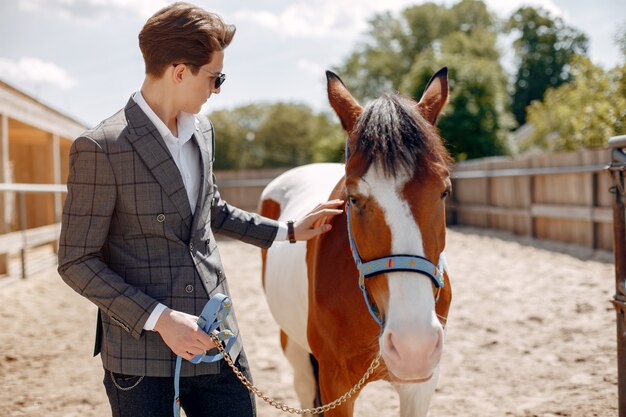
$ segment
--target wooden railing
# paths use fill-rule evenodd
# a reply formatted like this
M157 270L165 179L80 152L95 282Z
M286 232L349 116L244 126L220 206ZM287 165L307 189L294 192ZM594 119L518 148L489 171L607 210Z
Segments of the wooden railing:
M612 228L611 195L608 191L611 185L610 177L605 171L610 159L608 149L588 149L570 153L551 155L539 155L522 159L504 158L483 159L458 164L453 174L453 192L449 204L449 224L466 225L504 230L520 235L578 244L589 247L611 250L612 246Z
M543 239L551 239L604 249L612 249L612 235L611 194L607 192L611 185L611 180L605 169L610 158L608 149L596 149L549 156L536 156L520 160L502 158L481 160L458 164L453 174L454 189L448 205L448 223L506 230L517 234ZM49 243L56 243L60 232L61 208L62 195L68 191L65 185L0 183L0 193L6 197L12 193L17 196L18 224L13 226L14 231L0 235L0 256L19 253L21 261L21 276L26 277L27 250ZM272 179L280 174L284 169L272 170L253 170L232 172L216 171L222 196L233 205L249 210L256 210L261 191ZM54 218L53 223L39 227L27 227L26 194L37 194L46 193L53 195Z
M215 174L221 197L234 206L250 211L257 211L260 196L264 188L276 177L287 170L287 168L279 168L277 169L220 170L214 172Z
M59 237L61 224L61 213L60 206L62 194L67 193L67 185L32 184L0 183L0 192L5 197L11 193L17 194L18 230L5 233L0 235L0 255L3 255L3 262L7 262L7 255L16 253L20 253L20 274L21 278L27 278L27 251L45 244L51 243L55 243L55 253ZM32 193L43 194L52 194L54 197L54 223L38 227L31 228L27 228L27 218L26 195Z

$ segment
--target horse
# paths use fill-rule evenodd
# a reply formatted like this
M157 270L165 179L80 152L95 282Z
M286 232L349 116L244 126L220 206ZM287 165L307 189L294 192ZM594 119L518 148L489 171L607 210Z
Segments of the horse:
M281 347L294 370L294 388L303 409L335 400L353 387L380 351L381 365L369 376L369 381L382 379L391 382L399 394L401 417L425 417L439 376L439 364L444 342L444 330L452 295L443 252L446 238L445 201L451 190L450 169L452 161L434 125L448 98L448 75L445 66L431 77L419 102L396 94L384 94L361 108L338 75L326 71L328 99L347 135L345 164L319 163L294 168L274 179L262 192L259 210L264 216L283 221L303 217L317 202L333 199L344 199L346 212L329 220L331 230L307 242L277 242L262 251L262 284L271 313L279 326ZM324 412L329 417L352 417L356 398L352 397L337 408ZM385 264L368 276L366 269L377 266L370 260ZM418 262L423 268L413 268Z

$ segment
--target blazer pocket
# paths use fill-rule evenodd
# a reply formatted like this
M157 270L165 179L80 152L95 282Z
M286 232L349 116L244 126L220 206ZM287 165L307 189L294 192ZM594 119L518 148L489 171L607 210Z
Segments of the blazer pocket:
M143 380L145 376L137 376L127 375L116 373L109 371L109 375L114 386L118 389L122 391L129 391L133 389L139 385Z
M165 304L169 299L171 295L170 290L170 285L167 283L158 283L154 284L138 285L137 288L156 300Z
M167 285L171 279L169 271L169 266L156 264L153 261L153 265L149 265L145 263L125 267L125 279L127 283L136 287L145 292L150 290L152 286ZM155 292L159 293L159 288L154 288Z

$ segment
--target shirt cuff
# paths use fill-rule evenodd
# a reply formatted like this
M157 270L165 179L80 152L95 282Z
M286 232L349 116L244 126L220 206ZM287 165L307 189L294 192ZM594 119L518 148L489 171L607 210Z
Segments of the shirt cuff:
M144 325L143 329L149 331L153 331L155 327L157 322L161 315L167 308L168 307L161 303L159 303L154 309L148 318Z
M287 240L288 230L287 223L285 222L279 222L279 226L277 234L276 233L275 241L283 241Z

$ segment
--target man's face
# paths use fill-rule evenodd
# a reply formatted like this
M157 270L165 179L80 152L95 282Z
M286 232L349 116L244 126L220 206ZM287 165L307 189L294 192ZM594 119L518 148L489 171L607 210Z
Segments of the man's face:
M222 72L223 67L224 55L224 51L217 51L213 53L212 61L202 66L195 76L187 67L181 83L182 88L181 93L182 111L193 114L199 113L202 106L212 94L219 94L222 88L215 88L216 80Z

